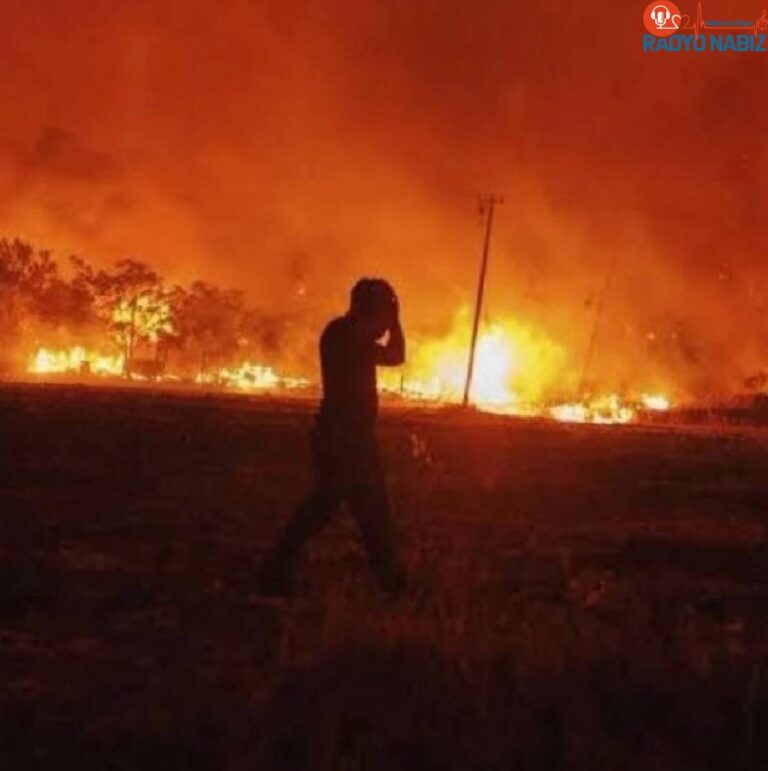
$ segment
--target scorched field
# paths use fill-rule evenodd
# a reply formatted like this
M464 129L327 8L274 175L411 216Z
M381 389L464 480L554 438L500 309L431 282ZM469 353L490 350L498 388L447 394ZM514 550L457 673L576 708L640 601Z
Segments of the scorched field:
M7 385L0 393L0 769L366 769L634 769L765 768L768 764L768 546L765 535L768 494L768 434L765 430L574 425L445 410L389 409L382 414L380 434L395 514L411 576L410 593L397 602L378 596L350 519L342 515L310 546L294 599L277 601L259 597L254 574L259 558L311 481L307 435L313 405L304 402L123 389Z

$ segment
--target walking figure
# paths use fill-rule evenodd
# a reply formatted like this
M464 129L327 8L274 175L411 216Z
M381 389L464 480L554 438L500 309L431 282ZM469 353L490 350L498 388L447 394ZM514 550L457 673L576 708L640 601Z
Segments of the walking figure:
M360 279L352 289L348 313L328 323L320 339L323 397L311 434L311 444L316 474L315 490L297 509L262 564L260 582L263 593L278 595L290 593L295 565L306 542L321 530L344 502L360 530L371 567L382 590L394 596L405 589L405 570L397 554L395 534L374 430L378 409L376 366L400 366L405 360L405 342L399 316L399 301L391 285L382 279Z

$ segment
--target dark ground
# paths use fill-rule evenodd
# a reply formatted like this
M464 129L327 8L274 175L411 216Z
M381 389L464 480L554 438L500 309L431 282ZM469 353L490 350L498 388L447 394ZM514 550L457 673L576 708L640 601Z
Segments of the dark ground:
M768 545L765 534L768 481L768 431L574 426L444 412L387 412L380 431L413 591L397 603L377 596L353 529L344 516L319 538L308 554L297 599L284 603L259 600L254 589L255 562L309 482L307 440L311 406L304 403L72 387L8 386L0 390L0 769L420 769L768 769Z

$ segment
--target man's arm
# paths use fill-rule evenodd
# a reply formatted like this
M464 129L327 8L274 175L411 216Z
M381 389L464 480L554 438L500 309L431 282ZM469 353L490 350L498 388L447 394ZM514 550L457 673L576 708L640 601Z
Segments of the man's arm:
M400 320L398 315L388 331L388 338L385 345L376 344L376 364L384 366L401 366L405 361L405 339Z

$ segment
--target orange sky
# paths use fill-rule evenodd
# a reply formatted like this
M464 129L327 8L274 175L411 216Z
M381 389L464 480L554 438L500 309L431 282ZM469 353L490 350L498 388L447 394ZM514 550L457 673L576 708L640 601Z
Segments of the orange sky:
M643 3L534 3L457 0L331 0L325 3L172 1L119 3L4 0L0 12L0 228L65 253L73 251L108 261L127 254L153 263L172 281L200 277L247 289L256 303L317 317L340 307L350 282L361 273L385 274L400 288L408 321L416 329L439 328L473 295L480 231L474 196L480 189L504 192L508 203L499 211L490 276L489 313L520 313L582 347L608 263L616 258L616 276L606 312L606 368L613 362L631 376L636 344L648 330L680 329L687 342L671 357L694 373L749 373L763 362L766 343L762 297L767 270L761 226L768 208L765 85L768 54L650 54L641 52ZM706 0L705 16L758 16L759 3Z

